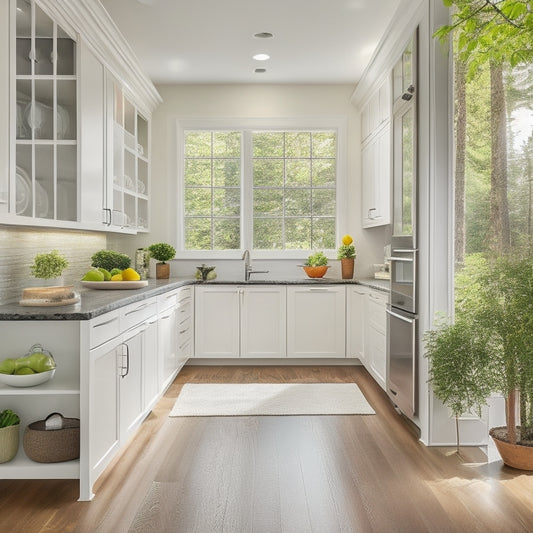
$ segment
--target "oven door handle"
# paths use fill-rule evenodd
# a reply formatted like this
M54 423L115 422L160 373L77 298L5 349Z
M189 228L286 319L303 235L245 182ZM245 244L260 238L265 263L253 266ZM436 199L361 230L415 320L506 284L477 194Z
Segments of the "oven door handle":
M388 309L384 310L390 315L396 318L406 322L410 324L414 324L415 320L413 319L408 318L393 312Z
M387 258L385 258L389 261L409 262L413 262L415 260L412 258L407 258L392 256Z

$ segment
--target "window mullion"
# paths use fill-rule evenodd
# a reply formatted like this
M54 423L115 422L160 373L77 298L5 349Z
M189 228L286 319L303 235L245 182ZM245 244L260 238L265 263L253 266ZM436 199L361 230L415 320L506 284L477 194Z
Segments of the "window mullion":
M241 245L242 249L252 249L253 245L253 157L252 130L242 130L242 137L241 162L241 213L240 217L241 229Z

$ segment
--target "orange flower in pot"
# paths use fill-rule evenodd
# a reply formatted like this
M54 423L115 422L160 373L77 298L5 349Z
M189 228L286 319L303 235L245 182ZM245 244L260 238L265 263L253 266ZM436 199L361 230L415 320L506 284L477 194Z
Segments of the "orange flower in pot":
M307 275L311 278L322 278L326 273L329 267L327 264L328 260L323 252L317 252L309 256L306 262L303 266L303 268Z
M344 235L342 239L342 244L339 248L337 252L337 259L341 260L341 265L342 279L352 279L354 272L354 261L356 256L356 252L355 247L353 243L353 238L349 235Z

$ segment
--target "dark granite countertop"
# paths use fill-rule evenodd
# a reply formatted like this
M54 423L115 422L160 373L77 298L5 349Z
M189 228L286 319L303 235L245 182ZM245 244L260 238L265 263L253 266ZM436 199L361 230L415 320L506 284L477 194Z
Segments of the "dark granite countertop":
M43 307L33 306L22 306L17 303L9 304L0 306L0 320L11 321L34 320L88 320L138 301L144 300L183 286L204 283L188 278L174 278L167 280L161 280L149 279L147 287L130 290L94 290L83 287L79 284L74 284L74 289L80 296L80 302L71 305ZM247 282L236 280L228 280L218 279L205 283L211 285L301 285L320 284L324 285L333 284L359 284L385 292L389 292L389 281L371 279L347 280L328 278L313 279L309 278L296 278L298 279L275 280L251 280Z

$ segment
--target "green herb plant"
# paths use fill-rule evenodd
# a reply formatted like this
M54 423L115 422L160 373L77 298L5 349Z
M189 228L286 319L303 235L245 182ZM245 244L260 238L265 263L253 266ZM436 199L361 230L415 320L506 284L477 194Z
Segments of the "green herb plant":
M101 250L92 255L91 259L92 261L91 266L98 268L102 268L110 272L111 270L115 269L124 270L130 267L131 263L131 259L128 255L110 250Z
M305 266L326 266L328 263L328 259L324 253L320 251L310 255L305 263Z
M35 278L48 279L60 277L69 264L65 257L56 250L54 250L48 253L37 254L34 259L34 263L30 267L31 273Z
M4 409L0 414L0 428L3 428L20 424L20 420L19 416L9 409Z
M176 254L175 248L169 244L161 242L150 245L147 249L152 257L158 261L164 263L174 258Z

